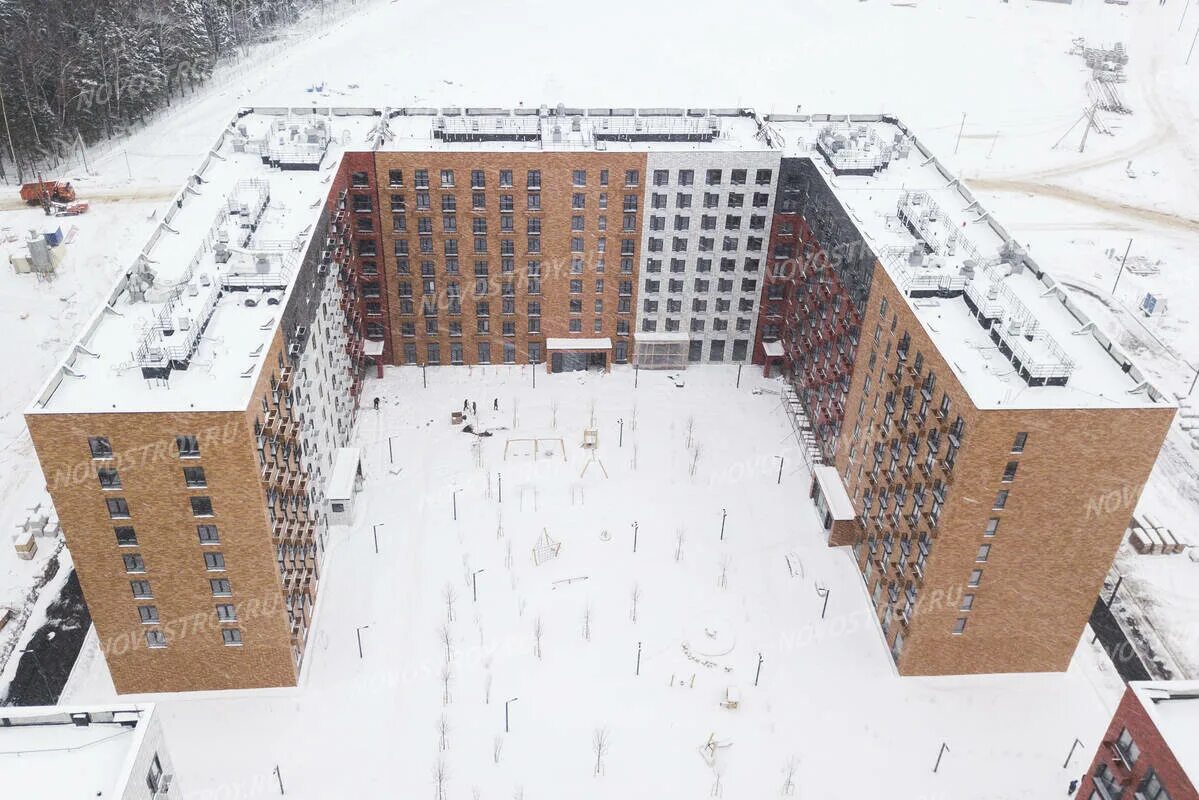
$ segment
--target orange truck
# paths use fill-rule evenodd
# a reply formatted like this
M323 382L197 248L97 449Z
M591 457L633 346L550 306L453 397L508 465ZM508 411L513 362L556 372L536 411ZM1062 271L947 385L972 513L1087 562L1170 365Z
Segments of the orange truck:
M20 198L29 205L39 205L47 202L70 203L76 200L76 193L70 182L60 181L40 181L24 184L20 188Z

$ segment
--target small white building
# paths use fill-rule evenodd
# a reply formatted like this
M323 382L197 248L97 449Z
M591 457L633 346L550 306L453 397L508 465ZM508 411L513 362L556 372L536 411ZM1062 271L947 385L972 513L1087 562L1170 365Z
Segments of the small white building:
M176 800L185 797L176 780L162 731L152 703L132 703L85 707L0 707L0 791L4 797L46 800L71 800L100 797L122 800L154 800L167 797Z
M336 450L326 496L330 524L351 524L354 516L354 501L361 488L363 479L361 463L362 452L360 448L344 447Z

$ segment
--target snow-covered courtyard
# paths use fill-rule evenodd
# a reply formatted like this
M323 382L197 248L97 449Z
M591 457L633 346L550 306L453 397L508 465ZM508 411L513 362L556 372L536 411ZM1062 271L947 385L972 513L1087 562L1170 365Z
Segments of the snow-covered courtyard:
M428 369L389 369L383 381L368 381L357 433L367 475L352 526L334 528L302 683L297 689L157 696L181 781L193 798L277 796L276 764L288 797L436 797L438 764L444 765L446 797L525 798L706 796L718 786L726 798L779 796L790 777L796 797L1024 797L1056 795L1084 766L1081 753L1062 769L1075 736L1092 748L1106 723L1110 689L1098 687L1087 646L1067 674L899 679L848 551L827 548L808 497L808 471L792 442L775 381L763 380L759 370L727 368L535 376L525 367ZM94 702L112 696L93 636L68 687L66 702ZM466 399L477 405L481 438L450 422ZM583 448L585 430L595 427L599 446ZM596 731L606 737L597 774ZM537 546L545 533L557 548Z

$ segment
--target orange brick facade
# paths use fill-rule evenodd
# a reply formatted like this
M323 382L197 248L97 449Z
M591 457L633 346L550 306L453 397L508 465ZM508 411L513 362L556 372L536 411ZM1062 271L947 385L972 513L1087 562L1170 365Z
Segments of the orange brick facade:
M376 157L377 204L384 222L378 246L386 274L388 350L396 364L545 362L547 337L611 338L615 361L629 360L634 325L645 169L644 153L380 152Z
M1065 670L1174 414L1171 408L1121 409L981 410L976 408L883 268L876 266L835 462L860 515L868 492L873 503L854 549L901 673L912 675ZM930 432L940 443L930 463L928 459ZM935 376L927 402L922 393L930 373ZM894 515L896 489L904 493L899 515ZM887 505L881 522L877 511L884 491ZM882 458L874 478L875 456L881 446ZM1007 492L1001 509L995 507L1000 492ZM896 353L909 336L903 360ZM1114 492L1122 499L1116 504L1105 502Z

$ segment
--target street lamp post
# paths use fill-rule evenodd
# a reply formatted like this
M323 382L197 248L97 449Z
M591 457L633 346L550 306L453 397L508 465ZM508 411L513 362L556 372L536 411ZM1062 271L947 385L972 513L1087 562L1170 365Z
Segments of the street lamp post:
M362 630L369 628L369 623L368 625L364 625L356 627L357 642L360 659L364 658L363 657L363 650L361 634Z
M477 575L485 571L484 569L477 569L472 574L472 592L473 602L477 602Z
M374 545L375 553L378 554L379 550L377 533L377 529L382 523L372 524L372 529L374 541Z
M510 733L509 716L509 709L510 703L517 701L519 699L514 697L510 699L505 702L505 733Z

